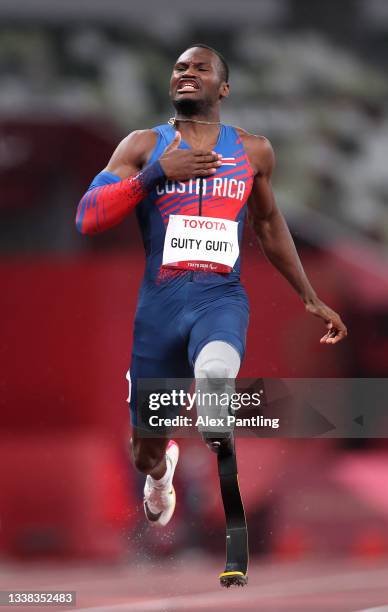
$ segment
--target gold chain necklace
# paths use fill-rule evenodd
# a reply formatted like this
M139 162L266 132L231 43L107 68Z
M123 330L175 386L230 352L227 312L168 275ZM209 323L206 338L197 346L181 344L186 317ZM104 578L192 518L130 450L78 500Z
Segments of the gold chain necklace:
M179 119L175 117L173 117L168 120L168 124L174 127L176 127L177 122L191 122L200 124L211 125L221 125L221 122L211 122L202 120L190 119Z

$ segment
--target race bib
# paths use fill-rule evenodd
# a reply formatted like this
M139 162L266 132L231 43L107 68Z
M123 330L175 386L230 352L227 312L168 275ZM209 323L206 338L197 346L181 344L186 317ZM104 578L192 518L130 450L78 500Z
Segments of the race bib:
M165 237L162 266L190 270L199 270L226 273L231 272L239 254L238 231L238 222L225 219L198 216L170 215Z

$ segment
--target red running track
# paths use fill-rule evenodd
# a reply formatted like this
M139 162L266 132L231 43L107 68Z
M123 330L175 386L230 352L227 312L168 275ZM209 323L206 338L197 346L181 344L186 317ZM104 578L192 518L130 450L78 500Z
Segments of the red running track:
M132 564L120 564L107 566L85 565L73 566L54 564L47 566L28 565L2 566L0 590L72 590L77 592L77 607L42 607L34 606L32 610L82 610L90 612L182 612L266 611L353 612L388 612L388 560L338 560L290 562L278 562L273 559L251 561L248 586L244 588L224 589L218 585L218 572L223 569L223 560L196 555L152 561L143 559L133 559ZM28 607L1 607L1 611L9 609L25 612Z

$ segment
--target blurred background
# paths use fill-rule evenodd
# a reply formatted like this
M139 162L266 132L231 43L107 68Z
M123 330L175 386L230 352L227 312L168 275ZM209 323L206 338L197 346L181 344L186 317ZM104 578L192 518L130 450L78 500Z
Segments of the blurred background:
M167 96L172 63L183 50L197 41L209 44L225 54L231 69L231 96L224 104L222 120L271 139L278 161L273 181L276 198L288 221L306 269L319 296L340 312L349 329L349 338L335 349L319 345L323 325L307 316L295 293L263 257L249 229L245 237L243 280L251 300L251 319L246 358L240 376L293 377L385 377L388 369L388 94L387 67L388 3L383 0L258 0L177 2L100 0L0 0L0 265L1 275L0 410L0 553L4 563L88 560L135 564L176 555L223 554L224 536L215 460L199 440L182 440L182 459L177 472L178 506L172 528L160 536L144 526L141 501L143 480L128 463L129 421L125 375L130 360L134 311L143 268L143 252L134 217L97 237L79 236L73 222L78 201L94 176L105 166L117 143L132 130L164 123L173 113ZM240 480L246 504L252 554L300 559L307 555L381 556L388 553L387 446L385 440L242 440L238 441Z

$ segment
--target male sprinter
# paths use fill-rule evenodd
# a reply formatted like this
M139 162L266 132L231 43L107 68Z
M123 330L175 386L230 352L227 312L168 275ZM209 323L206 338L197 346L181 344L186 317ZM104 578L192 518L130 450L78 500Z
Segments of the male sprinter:
M177 114L173 122L150 129L133 132L119 144L107 166L94 180L78 206L76 225L81 233L94 234L114 226L135 209L142 234L146 253L146 267L136 312L131 372L133 388L138 378L190 378L214 380L236 378L244 354L249 312L246 294L240 283L240 246L247 209L254 229L266 256L291 284L302 300L307 312L321 318L328 329L320 341L324 344L335 344L346 336L347 331L339 316L318 298L306 277L285 221L275 202L271 187L274 153L268 140L220 122L220 104L229 94L228 67L223 57L214 49L198 44L185 50L174 65L170 83L170 98ZM144 491L144 507L147 520L154 526L164 526L169 522L175 507L175 494L172 481L179 453L177 444L164 438L141 437L136 427L136 393L132 393L131 405L133 461L136 467L147 476Z

